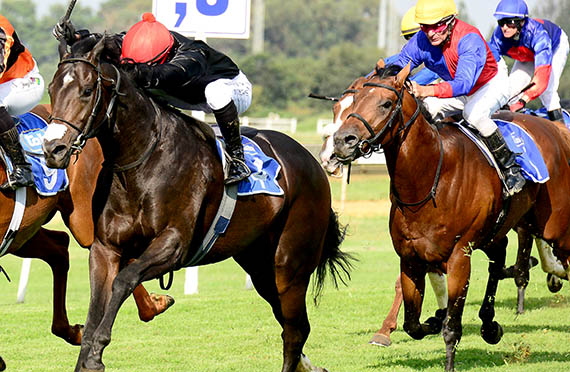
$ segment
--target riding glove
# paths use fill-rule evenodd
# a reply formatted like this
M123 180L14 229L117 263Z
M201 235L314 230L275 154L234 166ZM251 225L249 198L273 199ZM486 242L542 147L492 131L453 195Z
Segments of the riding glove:
M70 20L62 20L55 25L52 31L52 33L57 40L65 40L69 46L76 41L75 32L75 28Z
M513 104L509 106L509 110L513 112L516 112L524 108L527 102L522 99L520 99L520 100Z

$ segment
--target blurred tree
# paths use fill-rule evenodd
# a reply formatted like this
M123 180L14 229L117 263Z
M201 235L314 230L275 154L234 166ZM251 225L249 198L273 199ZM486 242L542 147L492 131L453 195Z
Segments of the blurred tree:
M142 14L146 12L152 12L152 0L108 0L100 4L101 6L98 15L100 18L99 23L99 27L104 27L104 30L98 30L101 31L114 32L114 33L126 31L135 23L141 20Z

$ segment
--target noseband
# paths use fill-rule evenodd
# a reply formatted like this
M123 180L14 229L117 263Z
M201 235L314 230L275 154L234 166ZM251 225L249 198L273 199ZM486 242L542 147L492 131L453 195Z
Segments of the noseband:
M390 116L385 126L377 133L375 133L372 127L364 117L355 112L348 115L347 118L353 117L361 121L370 134L368 139L361 140L355 150L354 157L355 158L359 156L370 156L374 152L379 151L384 134L389 128L390 130L398 117L403 124L404 118L402 110L403 97L403 93L405 86L403 85L400 91L391 86L383 84L370 82L363 84L363 87L380 87L394 92L398 98L396 105L392 111ZM420 110L420 105L417 98L413 97L416 103L416 111L404 125L399 128L393 138L401 132L405 130L415 121L419 114Z
M50 116L49 121L57 120L66 124L78 132L79 135L71 147L76 152L81 152L88 139L95 137L102 125L106 122L111 123L111 116L115 105L116 97L126 95L119 91L120 87L121 77L120 73L116 67L111 64L115 71L117 76L116 80L104 77L99 66L94 64L90 60L83 58L70 58L61 60L58 65L58 69L62 64L82 62L90 66L97 72L96 95L96 100L88 120L83 130L78 125L59 117ZM104 118L95 127L93 124L101 109L102 99L102 89L103 80L112 83L112 95Z

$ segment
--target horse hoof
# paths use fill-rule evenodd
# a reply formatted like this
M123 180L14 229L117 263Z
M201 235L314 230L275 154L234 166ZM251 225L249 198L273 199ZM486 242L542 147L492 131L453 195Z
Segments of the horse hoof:
M560 291L563 285L562 281L558 277L554 275L549 273L548 275L547 273L547 285L549 289L552 293L556 293Z
M391 341L389 336L382 334L376 333L373 337L368 343L374 345L379 346L388 347L391 345Z
M422 328L424 328L426 332L426 334L438 334L441 332L442 328L443 320L440 318L436 316L427 319Z
M494 321L487 326L486 327L484 323L481 327L481 335L484 340L489 344L497 344L501 339L503 335L503 329L498 322Z

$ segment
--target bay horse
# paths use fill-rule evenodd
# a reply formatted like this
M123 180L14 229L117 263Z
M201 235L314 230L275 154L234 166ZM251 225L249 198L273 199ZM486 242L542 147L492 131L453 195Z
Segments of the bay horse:
M406 84L410 70L408 66L397 73L390 68L384 69L355 94L353 110L334 135L335 155L340 161L347 163L379 147L384 150L391 183L390 233L395 250L400 257L401 279L405 311L404 330L415 339L420 339L433 331L430 324L420 323L426 271L435 268L447 273L448 300L447 313L442 332L446 347L445 371L454 371L455 352L462 335L461 321L470 278L471 252L480 248L489 258L489 275L486 291L479 314L482 321L481 333L486 342L494 344L501 339L503 330L494 319L494 298L504 265L506 253L506 233L511 229L520 226L553 247L556 258L563 264L557 266L557 275L567 279L569 274L568 259L570 252L570 199L567 194L570 187L570 135L563 125L527 115L505 112L498 114L504 120L513 121L530 133L542 153L551 178L544 184L527 183L521 192L506 200L502 197L502 186L495 169L489 166L481 152L455 126L430 123L423 115L420 102L406 90Z
M174 109L158 104L129 80L127 75L106 58L105 36L94 46L77 46L61 60L49 88L53 113L43 145L48 166L64 168L76 148L95 135L102 146L108 183L106 198L98 201L102 207L97 219L95 240L90 251L90 272L91 298L82 344L75 371L105 371L102 356L104 348L110 343L112 326L120 306L139 283L184 267L197 251L216 214L224 191L222 165L218 158L213 131L209 126ZM198 264L210 264L232 257L250 275L256 291L270 304L276 319L282 328L283 352L282 372L324 371L311 365L302 352L310 330L305 298L311 275L315 271L315 295L319 294L328 270L334 279L347 280L352 262L350 255L339 249L343 234L331 205L330 189L326 175L318 163L306 149L289 137L279 132L264 130L249 135L267 155L277 160L281 167L278 183L285 193L281 196L258 194L238 198L233 216L227 230ZM120 264L132 258L132 263L125 267Z
M377 63L373 72L367 75L356 78L342 93L338 98L325 96L310 95L310 97L334 101L333 110L333 122L324 128L323 144L319 153L319 157L322 166L328 174L334 177L341 177L343 170L343 164L335 157L333 139L335 133L353 110L354 104L354 96L363 87L365 83L371 80L376 72L384 67L384 62L381 58ZM531 234L519 227L516 230L518 238L519 248L515 264L503 270L501 278L513 278L517 287L517 314L522 314L524 310L524 294L530 278L530 268L537 264L537 260L530 256L533 240ZM385 346L391 346L391 334L397 327L397 319L403 299L401 290L400 275L398 275L395 284L395 296L389 311L384 320L381 327L372 337L369 343L374 345ZM439 307L434 316L426 321L432 324L431 328L439 334L438 327L442 322L447 302L447 290L443 273L436 271L427 273ZM555 277L547 281L552 292L559 290L561 286Z
M101 148L95 140L86 145L81 155L67 167L69 182L68 188L53 196L42 196L36 193L35 188L27 187L26 206L22 222L16 235L6 252L22 258L34 258L42 260L50 266L53 274L53 311L51 332L73 345L80 345L84 326L77 324L70 326L66 310L66 299L67 277L69 266L69 236L65 232L52 230L42 227L59 211L64 222L77 242L83 247L90 247L94 238L94 226L91 203L103 159ZM172 305L173 299L168 296L149 295L141 284L134 292L140 320L149 321ZM14 191L0 192L0 209L3 213L0 217L0 232L3 237L8 228L14 208ZM42 118L47 122L50 115L50 105L38 105L31 112ZM5 182L6 172L0 162L0 182ZM5 362L0 357L0 372L6 368Z

